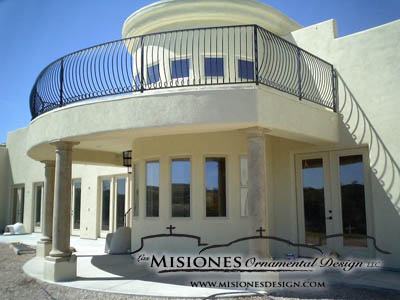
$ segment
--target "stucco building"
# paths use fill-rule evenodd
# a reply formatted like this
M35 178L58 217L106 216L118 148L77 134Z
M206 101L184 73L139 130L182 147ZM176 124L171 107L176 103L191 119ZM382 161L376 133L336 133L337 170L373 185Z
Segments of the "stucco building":
M29 100L32 118L27 127L8 133L7 144L0 147L0 228L20 220L28 232L43 232L44 238L38 248L46 259L48 278L54 280L71 278L76 264L70 259L69 234L89 239L101 238L125 225L132 228L131 249L138 249L142 237L167 231L166 227L172 224L177 232L196 235L209 244L220 244L254 234L261 226L264 235L278 237L296 243L318 246L326 252L335 251L344 256L375 258L382 260L387 268L400 268L400 179L399 175L400 145L397 130L400 112L398 83L400 79L400 21L338 38L335 20L330 20L304 28L293 20L271 7L254 1L175 0L157 2L139 10L126 19L122 31L122 39L75 52L53 62L38 77ZM272 240L239 243L227 251L280 258L290 253L300 256L311 256L317 254L310 249ZM150 251L197 251L192 244L159 240L146 245ZM132 155L130 173L123 163L123 153Z

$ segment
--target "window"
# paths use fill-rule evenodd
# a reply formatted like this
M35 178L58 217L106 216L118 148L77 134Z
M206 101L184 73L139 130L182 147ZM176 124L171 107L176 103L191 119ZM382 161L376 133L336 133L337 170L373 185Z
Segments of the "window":
M206 217L222 217L226 216L226 177L225 158L206 158L205 167L206 196Z
M79 230L80 228L81 208L81 182L82 181L78 180L77 181L73 181L73 229L75 230Z
M224 63L223 58L216 58L206 57L205 60L205 76L224 76Z
M171 77L174 79L178 78L182 78L189 77L189 59L181 59L179 60L173 60L171 64Z
M159 181L159 161L151 161L146 163L146 217L159 217L159 186L160 188Z
M148 80L147 78L148 84L156 83L160 80L159 65L160 64L154 64L156 65L149 66L147 69L147 74Z
M111 197L110 188L111 184L110 180L102 180L102 209L101 230L107 231L110 230L110 195Z
M173 159L171 165L171 188L172 210L172 217L190 217L190 194L191 172L191 165L189 159Z
M42 201L43 189L43 185L41 184L35 184L34 188L35 190L35 227L40 227L41 225L41 215Z
M238 63L238 72L239 78L251 80L254 80L254 64L252 61L240 60L239 58Z

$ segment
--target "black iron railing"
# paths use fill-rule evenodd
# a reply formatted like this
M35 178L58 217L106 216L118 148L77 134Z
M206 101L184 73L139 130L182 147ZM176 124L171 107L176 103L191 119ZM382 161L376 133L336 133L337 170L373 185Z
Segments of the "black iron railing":
M33 87L30 98L30 106L32 118L50 110L83 100L125 93L142 92L147 90L193 86L248 83L263 84L296 96L300 99L305 99L335 110L336 104L336 85L335 72L332 65L270 32L256 25L231 26L178 30L144 35L105 43L71 53L51 63L39 75Z

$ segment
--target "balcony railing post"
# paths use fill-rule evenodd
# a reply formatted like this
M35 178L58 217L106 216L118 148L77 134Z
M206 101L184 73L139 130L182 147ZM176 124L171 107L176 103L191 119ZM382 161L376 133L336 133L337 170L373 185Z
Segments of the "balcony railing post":
M297 48L297 52L298 70L298 94L299 100L302 100L302 86L301 69L301 52L300 48Z
M334 112L337 112L339 108L338 105L339 105L338 100L338 84L336 71L332 65L332 91L333 103L333 107L332 107Z
M144 38L142 35L140 39L141 47L141 61L140 59L141 66L140 83L140 90L142 94L144 91Z
M259 77L258 60L258 26L256 25L254 25L254 53L255 57L254 61L255 73L255 80L257 86L259 83Z
M63 92L64 76L64 58L61 59L60 77L60 107L64 106L63 105Z

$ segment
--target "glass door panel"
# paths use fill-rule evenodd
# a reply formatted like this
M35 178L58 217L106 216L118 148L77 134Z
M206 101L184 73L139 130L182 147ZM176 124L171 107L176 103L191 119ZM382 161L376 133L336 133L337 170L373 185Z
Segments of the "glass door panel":
M40 232L41 230L41 215L42 201L43 191L43 187L41 184L37 184L34 187L35 196L34 194L35 203L35 212L34 231L36 232Z
M332 241L326 238L326 236L332 234L332 210L329 180L330 180L329 171L329 157L327 153L319 153L321 154L299 155L296 158L296 171L299 223L299 242L312 246L316 246L326 253L332 246ZM318 251L302 247L299 247L299 254L302 256L315 256L320 254Z
M108 233L110 229L110 210L111 190L111 180L106 179L108 180L102 180L102 184L101 203L101 231Z
M338 241L337 250L342 256L363 257L372 257L374 254L374 248L371 241L367 240L367 235L373 236L372 227L371 228L372 216L371 199L368 188L369 184L368 171L368 153L367 149L356 149L350 150L336 151L332 153L333 172L332 176L335 180L333 182L333 198L338 200L338 217L337 231L344 234Z
M79 235L80 233L81 217L81 181L79 180L75 180L73 181L72 190L72 202L71 209L72 209L71 213L72 219L71 217L72 234L75 235Z
M343 246L363 247L367 247L367 241L366 236L367 232L366 219L365 204L364 181L362 155L353 155L349 156L339 156L341 202L342 208L342 212L343 242Z
M123 227L125 226L124 221L125 210L126 194L126 179L124 178L120 178L116 180L117 185L117 189L116 210L116 228Z
M323 163L323 158L317 158L315 159L308 159L302 160L302 183L304 208L305 226L305 242L309 245L326 245L326 228L325 205L324 186Z

